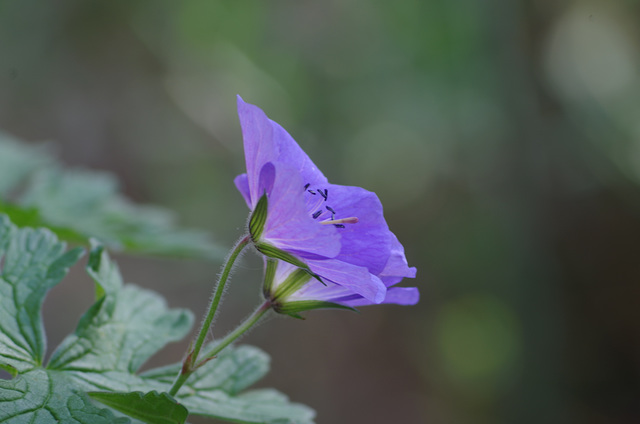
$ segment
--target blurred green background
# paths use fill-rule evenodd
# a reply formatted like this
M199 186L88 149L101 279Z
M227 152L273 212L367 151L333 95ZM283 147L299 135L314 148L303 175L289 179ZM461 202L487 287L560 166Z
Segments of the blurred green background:
M404 283L421 287L422 299L416 307L364 307L360 315L334 311L311 312L306 320L272 319L244 339L273 355L272 372L262 385L272 385L318 410L318 423L640 423L640 67L640 3L629 0L588 1L584 0L272 1L20 1L0 0L0 128L31 143L48 140L66 164L116 173L126 194L135 201L158 204L177 211L183 224L212 232L221 244L230 246L242 232L248 211L231 180L244 169L241 135L235 109L235 94L258 106L285 127L334 183L362 186L379 194L390 226L405 246L410 263L418 268L418 279ZM203 312L220 263L117 257L126 279L162 292L172 305ZM44 309L51 346L60 341L91 301L92 285L79 267L49 297ZM248 254L237 271L213 334L220 336L235 325L259 300L261 265L256 255ZM178 360L187 344L170 345L151 365Z

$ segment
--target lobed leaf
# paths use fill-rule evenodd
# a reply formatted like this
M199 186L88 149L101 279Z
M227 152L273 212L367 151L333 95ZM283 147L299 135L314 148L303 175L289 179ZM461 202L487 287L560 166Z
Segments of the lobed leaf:
M223 257L224 251L212 242L209 236L200 231L178 229L174 217L169 211L155 207L134 205L118 193L118 182L112 175L99 172L75 170L61 170L54 159L41 148L23 144L0 132L0 212L9 215L16 226L46 226L64 240L86 244L91 237L99 238L113 249L136 253L218 259Z
M76 262L82 254L82 249L75 249L65 253L65 244L58 241L54 234L45 229L17 229L4 215L0 215L0 258L5 259L0 278L0 363L3 368L10 370L13 374L26 371L42 364L46 346L46 340L42 324L41 307L48 290L57 284L66 273L68 268Z
M99 424L132 422L92 403L85 392L103 392L92 395L104 403L139 420L151 423L181 423L185 420L184 407L192 414L241 423L275 423L308 424L313 423L314 411L303 405L292 403L283 394L271 389L242 392L266 374L269 368L269 356L258 349L248 346L228 347L216 357L198 369L174 399L166 394L180 368L180 363L151 370L139 375L135 374L140 366L167 343L182 338L188 332L193 320L189 311L177 309L168 309L165 300L151 291L124 284L116 264L112 262L103 245L93 240L87 270L96 284L96 301L81 318L74 333L66 338L54 352L48 365L43 368L42 362L45 352L45 340L40 309L47 291L61 280L82 253L81 248L65 252L65 245L50 231L43 229L17 228L4 216L0 214L0 261L4 262L0 282L0 366L13 374L13 380L0 380L0 422L13 424L26 423Z
M211 259L221 257L222 253L220 248L212 244L203 232L188 230L179 230L175 228L175 218L169 211L156 207L134 205L118 194L118 183L112 175L100 172L75 170L65 171L55 168L47 168L36 173L20 199L20 205L27 210L37 210L43 222L62 230L71 230L85 240L90 237L95 237L106 243L112 248L125 251L161 255L202 257Z

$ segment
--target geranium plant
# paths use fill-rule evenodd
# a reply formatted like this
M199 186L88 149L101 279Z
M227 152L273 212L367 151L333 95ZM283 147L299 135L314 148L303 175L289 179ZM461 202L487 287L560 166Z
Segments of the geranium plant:
M43 151L27 147L0 135L0 367L12 376L0 381L0 423L184 423L189 415L199 415L239 423L312 423L316 412L306 406L290 402L286 396L273 389L248 389L268 371L269 356L255 347L231 345L269 312L300 318L307 311L320 308L350 309L379 303L415 304L419 299L418 289L396 286L405 277L415 277L416 270L407 264L402 245L388 227L377 195L361 188L330 184L291 136L260 109L238 98L238 110L243 135L247 170L234 181L250 210L245 233L229 253L196 339L189 345L181 362L139 373L142 363L168 343L183 339L195 320L188 310L170 309L157 293L124 283L116 265L111 260L107 250L216 258L221 250L200 233L176 229L170 215L159 209L133 205L117 193L115 182L109 175L63 170ZM55 349L45 364L46 340L40 308L47 293L85 253L84 244L89 250L86 271L95 283L95 303L84 313L75 330ZM207 340L233 266L242 251L251 248L264 258L264 274L255 285L265 296L253 314L222 340ZM67 249L67 242L82 246Z

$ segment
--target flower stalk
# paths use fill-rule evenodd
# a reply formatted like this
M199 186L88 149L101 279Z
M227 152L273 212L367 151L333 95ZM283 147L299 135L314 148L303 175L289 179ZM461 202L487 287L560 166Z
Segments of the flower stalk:
M212 298L196 339L185 358L180 373L177 377L169 393L174 396L179 389L186 381L190 374L197 369L196 363L201 350L217 311L223 292L231 271L236 260L242 251L251 241L251 237L248 235L238 241L231 252L224 266L223 271L218 281ZM199 365L205 363L201 361Z
M205 354L203 359L195 366L197 368L216 356L221 351L230 344L241 336L257 323L270 309L271 305L269 301L266 301L254 311L254 313L250 316L233 331L230 333L219 343L211 350Z
M212 359L225 348L245 333L259 321L271 308L271 302L267 301L255 310L253 314L244 321L234 330L222 339L213 349L206 353L200 361L189 367L185 367L190 359L192 363L196 363L190 358L191 353L184 362L181 372L176 378L172 387L169 392L170 395L175 396L180 388L185 383L192 373Z

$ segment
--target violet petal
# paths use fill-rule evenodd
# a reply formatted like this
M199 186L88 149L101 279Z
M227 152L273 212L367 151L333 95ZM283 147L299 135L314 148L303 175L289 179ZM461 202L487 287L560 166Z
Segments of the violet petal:
M415 287L392 287L387 290L387 294L385 298L381 303L384 304L413 305L419 302L419 290ZM352 307L365 306L373 304L364 298L356 298L351 300L337 302Z
M273 124L259 107L246 103L238 96L237 101L238 111L243 137L249 192L251 196L251 210L253 208L262 194L259 189L259 179L260 173L265 163L275 161L278 155L278 148L273 137Z
M248 183L247 174L245 173L240 175L239 175L234 179L234 183L239 191L243 197L247 205L251 208L251 196Z
M333 208L336 212L335 218L358 217L358 222L354 224L346 224L344 228L339 230L342 247L337 259L367 268L371 273L376 275L382 271L387 263L393 237L384 218L382 206L376 194L359 187L335 185L328 185L328 199L325 203Z
M416 267L409 267L405 255L403 247L395 235L391 233L392 238L391 247L391 253L386 265L381 273L378 274L386 286L389 287L399 282L404 278L415 278L416 274Z
M369 273L367 269L335 259L328 259L326 260L308 260L306 261L312 271L320 276L338 284L352 292L360 295L374 303L380 303L385 299L386 287L378 277Z

